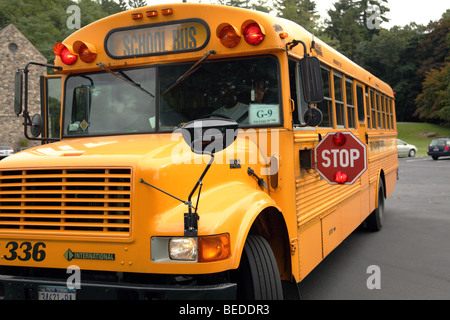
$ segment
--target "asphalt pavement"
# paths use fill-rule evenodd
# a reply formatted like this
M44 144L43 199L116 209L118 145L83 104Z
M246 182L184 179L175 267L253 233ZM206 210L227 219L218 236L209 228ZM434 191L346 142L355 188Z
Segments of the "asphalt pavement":
M361 227L354 232L299 284L301 299L308 300L411 300L450 300L450 157L434 161L429 157L399 158L400 176L393 193L386 201L383 229L379 232L370 232Z

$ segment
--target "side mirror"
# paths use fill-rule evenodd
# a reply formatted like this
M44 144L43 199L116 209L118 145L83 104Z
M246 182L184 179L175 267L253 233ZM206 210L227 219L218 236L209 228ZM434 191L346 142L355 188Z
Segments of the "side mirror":
M305 56L300 62L300 66L303 90L304 94L304 99L308 105L316 103L320 103L324 99L323 84L320 66L320 62L317 57Z
M32 136L36 138L37 137L41 134L42 130L42 118L40 114L35 114L37 115L34 115L31 121L31 127L30 131Z
M23 75L22 71L17 71L15 74L15 90L14 107L14 111L17 116L18 116L22 113L22 109L23 87Z
M190 147L193 152L199 154L209 154L211 155L226 148L234 142L237 136L238 125L236 121L229 119L201 119L189 122L182 126L182 135L185 141Z

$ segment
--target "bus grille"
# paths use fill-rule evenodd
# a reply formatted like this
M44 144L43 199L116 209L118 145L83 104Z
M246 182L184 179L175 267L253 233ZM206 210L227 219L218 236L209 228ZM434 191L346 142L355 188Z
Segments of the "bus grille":
M77 169L34 170L0 171L0 232L30 233L43 232L52 234L75 234L115 236L129 236L131 228L131 217L130 213L131 201L131 169L127 168Z

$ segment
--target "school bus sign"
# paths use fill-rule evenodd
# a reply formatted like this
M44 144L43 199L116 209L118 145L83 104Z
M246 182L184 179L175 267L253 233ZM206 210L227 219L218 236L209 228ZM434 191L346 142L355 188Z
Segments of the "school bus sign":
M365 145L356 137L350 132L338 132L334 133L328 133L322 141L315 147L315 155L316 169L323 178L331 184L352 184L367 170L367 150Z

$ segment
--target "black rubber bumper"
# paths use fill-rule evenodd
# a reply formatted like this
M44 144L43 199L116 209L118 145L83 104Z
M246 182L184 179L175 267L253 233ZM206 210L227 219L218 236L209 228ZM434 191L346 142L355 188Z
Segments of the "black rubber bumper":
M81 289L76 289L76 299L79 300L209 300L234 300L236 297L236 283L228 283L213 285L196 286L188 285L169 285L122 283L91 282L85 283L81 282ZM43 278L29 278L13 276L0 275L0 300L39 300L39 288L42 286L63 288L67 288L66 282Z

